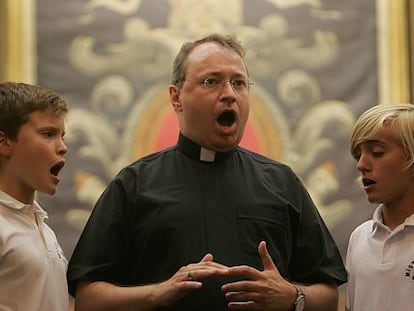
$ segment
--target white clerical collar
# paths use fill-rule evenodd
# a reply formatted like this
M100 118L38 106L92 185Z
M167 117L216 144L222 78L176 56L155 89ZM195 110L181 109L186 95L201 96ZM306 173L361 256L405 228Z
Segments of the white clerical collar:
M215 157L216 153L215 151L200 147L200 160L203 161L209 162L213 162L215 161Z
M229 158L235 153L235 148L229 151L225 152L219 152L209 149L204 148L194 142L180 133L177 144L177 148L182 152L193 159L198 161L211 163L224 160Z

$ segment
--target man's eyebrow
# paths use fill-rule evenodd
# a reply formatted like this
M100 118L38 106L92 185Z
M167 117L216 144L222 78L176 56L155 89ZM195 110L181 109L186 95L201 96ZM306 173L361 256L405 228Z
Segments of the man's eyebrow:
M216 76L222 76L226 74L220 71L209 71L205 73L205 75ZM246 77L246 75L244 73L240 72L234 72L230 75L237 77Z

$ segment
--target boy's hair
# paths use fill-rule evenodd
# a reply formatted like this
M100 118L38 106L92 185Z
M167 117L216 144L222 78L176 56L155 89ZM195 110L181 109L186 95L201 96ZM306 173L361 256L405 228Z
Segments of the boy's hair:
M173 65L172 75L171 79L171 83L175 85L180 86L185 79L186 67L186 63L188 56L195 47L202 44L210 42L215 43L229 49L235 51L243 59L245 55L245 50L241 43L235 37L231 36L225 36L218 34L212 34L210 35L198 40L184 43L175 58Z
M50 110L59 116L64 115L68 112L68 108L66 102L56 93L48 89L39 86L22 83L10 82L6 82L4 83L0 83L0 129L9 139L17 139L17 135L20 128L23 124L27 122L30 114L36 111L41 111Z
M408 104L383 104L372 107L362 114L355 123L351 137L350 146L350 153L357 159L359 153L358 149L360 144L372 139L385 128L389 128L393 131L394 136L401 145L405 153L408 163L408 167L413 166L414 162L414 105L406 103Z

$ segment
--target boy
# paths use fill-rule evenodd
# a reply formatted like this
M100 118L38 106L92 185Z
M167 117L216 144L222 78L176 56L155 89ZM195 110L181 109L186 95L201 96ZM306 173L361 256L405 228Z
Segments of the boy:
M414 160L414 105L408 104L397 104L393 105L380 105L373 107L361 115L355 124L351 140L350 151L357 161L357 169L361 174L363 186L371 203L379 203L372 218L355 229L350 238L347 255L346 266L349 276L346 309L355 311L412 310L414 303L414 174L413 166Z
M67 148L63 141L64 131L64 117L68 110L65 101L52 91L37 86L20 83L7 82L0 84L0 310L27 311L66 311L70 308L65 275L67 263L54 233L44 221L48 214L35 202L35 192L39 191L51 195L55 193L59 179L58 175L64 165L64 158Z

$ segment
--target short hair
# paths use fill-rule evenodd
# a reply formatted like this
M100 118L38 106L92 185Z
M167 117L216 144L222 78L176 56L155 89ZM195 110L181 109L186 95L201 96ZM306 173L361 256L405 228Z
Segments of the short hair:
M411 167L414 163L414 105L406 103L407 104L385 104L377 105L369 109L358 118L353 128L350 143L350 151L354 158L357 158L359 153L358 149L360 144L372 139L385 128L390 128L394 136L401 145L405 153L408 163L407 167Z
M27 122L30 114L36 111L42 111L49 110L59 116L64 115L69 111L65 100L61 98L58 94L46 88L40 86L16 82L5 82L0 84L0 131L3 131L6 136L11 139L17 139L18 132L21 126Z
M236 37L228 35L229 36L225 36L218 34L212 34L198 40L184 43L175 58L173 63L173 67L171 80L171 84L179 86L184 81L187 68L186 64L187 62L188 56L195 47L200 45L206 43L212 42L234 51L243 59L245 55L245 49L242 45L241 42L236 39Z

